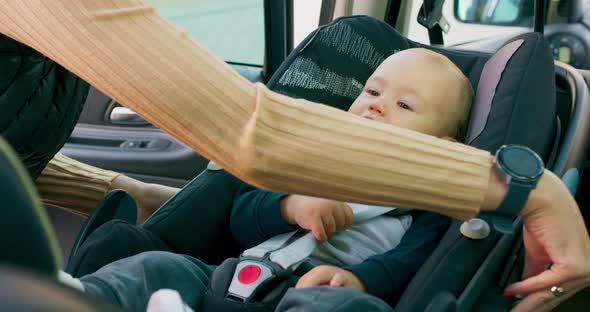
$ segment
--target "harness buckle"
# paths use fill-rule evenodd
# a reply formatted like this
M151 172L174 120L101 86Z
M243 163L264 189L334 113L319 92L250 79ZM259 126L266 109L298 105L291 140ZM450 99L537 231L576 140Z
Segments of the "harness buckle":
M263 258L245 257L240 257L240 260L236 266L231 282L226 295L226 299L239 302L251 302L256 300L257 294L266 289L266 286L274 285L276 281L281 281L286 277L291 275L292 270L283 268L279 265L271 261L267 254Z

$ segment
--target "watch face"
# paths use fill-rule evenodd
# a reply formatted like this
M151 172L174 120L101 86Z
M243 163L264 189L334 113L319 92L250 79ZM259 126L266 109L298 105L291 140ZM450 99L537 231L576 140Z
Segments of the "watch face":
M527 147L516 145L503 146L498 152L497 157L497 162L501 165L503 170L514 178L524 182L532 180L537 180L543 172L544 167L543 162L537 154Z

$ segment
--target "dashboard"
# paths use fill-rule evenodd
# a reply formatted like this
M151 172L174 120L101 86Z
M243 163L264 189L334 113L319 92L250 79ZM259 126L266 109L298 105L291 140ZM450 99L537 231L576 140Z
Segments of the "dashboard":
M549 43L554 59L561 61L579 69L590 69L589 49L590 45L590 29L583 24L578 23L574 24L559 24L547 25L545 31L545 35Z
M587 54L585 45L583 41L577 37L569 34L556 34L549 38L550 46L552 53L555 59L560 61L571 65L577 68L582 68L585 64L585 59L587 58Z

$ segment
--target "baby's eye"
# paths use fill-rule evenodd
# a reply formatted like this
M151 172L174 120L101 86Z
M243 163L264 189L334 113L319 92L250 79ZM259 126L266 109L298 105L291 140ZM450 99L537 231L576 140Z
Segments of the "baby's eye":
M369 95L374 96L379 96L380 94L377 90L373 89L366 89L366 91Z
M408 110L412 110L412 108L410 106L403 102L399 101L398 102L398 106L403 109Z

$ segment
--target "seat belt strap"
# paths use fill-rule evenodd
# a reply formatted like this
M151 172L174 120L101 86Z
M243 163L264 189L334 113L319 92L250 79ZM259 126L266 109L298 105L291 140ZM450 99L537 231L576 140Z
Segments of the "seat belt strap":
M419 24L420 24L428 29L429 39L431 44L443 45L444 43L442 32L446 33L450 30L450 26L448 22L442 13L443 5L445 0L424 0L422 5L419 11L417 19Z
M278 235L273 237L258 245L243 252L241 256L247 257L264 258L267 253L274 251L282 247L293 235L300 230L296 230L294 231Z

